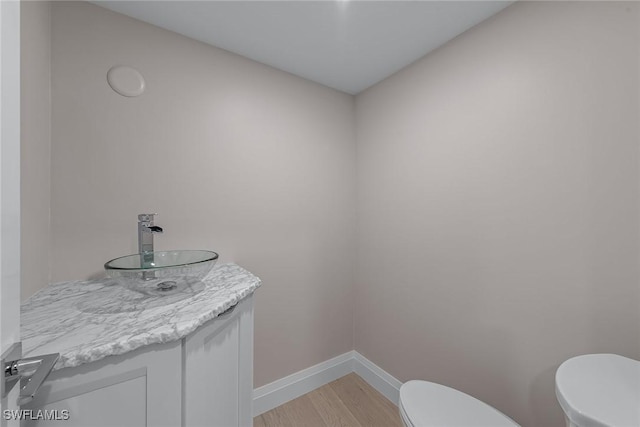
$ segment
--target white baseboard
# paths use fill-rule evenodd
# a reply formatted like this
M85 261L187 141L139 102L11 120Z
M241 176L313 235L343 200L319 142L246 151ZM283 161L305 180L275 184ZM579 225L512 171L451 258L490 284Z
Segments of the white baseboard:
M399 390L402 383L356 351L350 351L321 363L260 387L254 389L253 407L254 417L259 415L311 391L352 372L356 373L374 388L395 404L398 404Z
M353 371L365 380L370 385L392 402L397 405L399 401L399 391L402 384L400 381L366 358L356 351L353 351L354 355L353 366Z
M338 356L260 387L254 389L253 400L253 409L254 417L270 410L339 378L352 372L353 370L353 351Z

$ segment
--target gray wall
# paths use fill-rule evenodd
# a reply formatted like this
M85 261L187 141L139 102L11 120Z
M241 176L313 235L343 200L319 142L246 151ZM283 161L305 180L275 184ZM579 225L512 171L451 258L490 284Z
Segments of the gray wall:
M21 224L21 298L25 299L49 283L51 241L50 236L50 210L51 194L50 177L51 113L50 90L50 6L48 2L32 1L23 1L21 5Z
M355 168L354 103L353 97L85 2L54 3L52 9L52 280L57 281L102 275L103 262L115 257L137 252L137 213L158 212L157 222L166 232L156 238L156 249L204 248L220 252L221 262L234 261L261 277L265 285L257 292L255 330L255 386L259 386L352 349L352 299L355 198ZM127 98L114 93L106 82L107 69L116 64L133 65L146 77L147 89L141 97Z
M582 353L609 352L640 358L639 219L639 67L638 3L583 2L519 2L357 97L358 171L358 261L355 302L355 349L401 380L420 378L450 385L486 401L526 426L562 426L564 421L554 393L554 371L563 360Z

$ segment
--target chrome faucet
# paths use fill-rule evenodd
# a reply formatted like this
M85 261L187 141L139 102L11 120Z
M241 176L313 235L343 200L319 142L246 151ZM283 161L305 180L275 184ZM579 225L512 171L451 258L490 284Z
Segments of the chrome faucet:
M143 268L152 266L154 261L154 233L163 233L163 229L161 227L154 225L154 218L156 214L138 214L138 247L141 260L141 267Z

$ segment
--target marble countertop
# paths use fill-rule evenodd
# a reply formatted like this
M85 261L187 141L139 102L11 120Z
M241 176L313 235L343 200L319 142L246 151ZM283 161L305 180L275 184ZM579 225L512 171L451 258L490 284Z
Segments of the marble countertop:
M48 286L26 300L21 307L21 328L23 352L26 356L60 352L60 358L54 369L77 366L102 359L107 356L123 354L147 345L176 341L190 334L207 321L211 320L255 291L262 284L259 278L235 264L222 264L214 268L203 281L205 288L194 295L177 294L170 296L153 297L127 289L114 283L111 279L64 282Z

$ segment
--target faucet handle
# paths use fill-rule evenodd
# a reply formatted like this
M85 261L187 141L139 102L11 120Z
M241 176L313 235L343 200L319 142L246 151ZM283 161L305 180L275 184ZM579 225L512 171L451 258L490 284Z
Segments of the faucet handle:
M138 221L141 222L153 222L156 215L159 215L156 213L152 213L150 214L139 214L138 217Z

